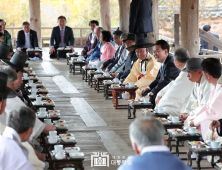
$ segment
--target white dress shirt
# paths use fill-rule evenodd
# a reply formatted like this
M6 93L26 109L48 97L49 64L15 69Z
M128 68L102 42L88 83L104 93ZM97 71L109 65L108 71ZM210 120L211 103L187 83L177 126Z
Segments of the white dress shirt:
M169 148L164 145L154 145L152 146L147 146L142 149L141 154L141 155L146 152L169 152Z
M92 31L92 35L91 44L93 44L94 43L95 35L94 31L93 33Z
M25 43L24 48L32 48L31 42L30 39L30 32L26 33L25 34Z

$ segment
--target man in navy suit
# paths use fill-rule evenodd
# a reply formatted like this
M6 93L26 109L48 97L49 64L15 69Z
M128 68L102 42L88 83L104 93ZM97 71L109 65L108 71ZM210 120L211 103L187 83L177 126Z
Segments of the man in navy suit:
M50 41L50 58L56 58L56 56L57 48L62 47L64 47L69 46L72 50L74 53L74 46L75 40L72 28L67 26L66 25L67 21L65 16L59 16L58 19L57 24L58 22L58 26L54 27L52 30ZM61 55L60 57L62 58L66 58L66 54L64 53L60 53Z
M23 30L18 31L16 43L16 49L22 52L26 53L26 51L28 48L32 48L39 47L38 44L37 32L31 29L30 30L30 26L29 22L25 21L27 22L23 22L22 26ZM36 54L30 54L29 58L30 57L34 57L39 55L39 53L34 53Z
M203 30L211 35L212 35L217 38L219 39L219 35L212 33L211 32L211 26L209 25L204 25L203 28ZM200 52L198 53L202 53L201 50L202 49L208 49L208 42L207 42L202 39L200 39ZM213 50L216 51L218 51L218 48L214 46L213 45Z
M148 116L144 117L141 117L134 120L129 127L130 131L130 137L133 149L136 155L134 156L130 156L126 159L125 163L120 166L117 170L191 170L191 168L186 165L175 155L171 154L171 153L165 144L166 142L164 138L164 133L165 133L163 125L161 122L152 116Z
M146 42L147 37L147 33L152 32L153 32L152 15L152 0L132 0L130 7L129 27L129 33L132 33L138 35L143 34Z
M154 52L154 56L158 62L162 63L159 71L156 78L147 88L142 91L142 96L145 96L146 98L150 98L150 101L153 105L153 109L155 106L155 99L158 92L171 82L171 81L176 79L180 72L180 71L175 65L173 56L169 55L169 44L164 40L158 40L155 45Z

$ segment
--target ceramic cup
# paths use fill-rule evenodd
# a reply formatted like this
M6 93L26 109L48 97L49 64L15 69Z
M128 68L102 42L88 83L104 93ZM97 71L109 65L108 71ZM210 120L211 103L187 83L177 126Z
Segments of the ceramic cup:
M98 67L97 72L102 72L102 70L103 69L99 68Z
M28 74L27 73L23 73L23 77L26 78L28 78Z
M218 148L219 146L219 141L211 141L211 148Z
M74 168L63 168L63 170L74 170Z
M134 83L133 82L129 82L129 87L134 87Z
M104 76L110 76L110 75L107 71L106 73L105 71Z
M28 81L30 86L34 85L33 84L33 80L30 80Z
M96 65L92 65L92 68L97 68L97 66Z
M66 48L70 48L70 46L66 46Z
M62 151L63 149L63 145L54 145L55 152L56 151Z
M31 91L31 97L36 98L36 91Z
M43 108L39 108L39 112L41 113L45 113L46 112L46 108L42 107Z
M114 78L113 81L115 83L119 83L119 79L118 78Z
M56 143L57 141L57 137L50 137L48 140L49 143Z
M51 124L51 119L44 119L44 123L47 124ZM54 132L53 130L52 132Z
M178 122L179 121L179 117L177 116L172 116L172 122Z
M143 98L143 101L141 102L145 103L149 103L149 98Z
M189 127L189 133L196 133L196 127Z
M158 113L164 113L164 111L163 107L158 107Z
M78 52L74 52L75 55L78 55Z
M52 137L57 135L57 131L49 131L49 136ZM49 120L50 120L51 123L51 119L46 119ZM45 119L44 120L45 122Z
M36 96L36 104L41 104L42 98L43 97Z
M39 48L40 47L35 47L35 50L38 50Z

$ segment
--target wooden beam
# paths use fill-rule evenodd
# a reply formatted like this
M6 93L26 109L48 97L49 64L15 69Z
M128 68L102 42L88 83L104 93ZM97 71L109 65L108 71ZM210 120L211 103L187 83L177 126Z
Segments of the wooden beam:
M211 45L211 50L213 49L212 46L214 46L222 50L222 41L212 35L211 35L203 30L199 28L200 35L199 33L200 38L207 42L208 42L208 47L210 43ZM208 48L210 49L209 46Z
M119 0L119 14L120 30L124 32L128 32L129 23L129 19L130 5L130 0Z
M158 17L159 19L158 12L158 0L152 0L153 4L152 9L152 18L153 28L153 32L148 33L147 36L147 42L150 43L155 43L159 38L159 26ZM149 48L150 53L153 53L153 48Z
M42 47L41 29L41 22L40 7L40 0L29 0L29 13L30 21L31 29L35 30L37 32L38 40L39 47Z
M181 7L180 5L181 11L181 47L185 48L189 51L190 55L190 57L198 57L199 51L199 25L198 27L199 21L199 0L181 0Z
M175 14L174 17L174 42L175 46L174 48L175 52L179 47L180 49L179 35L179 29L180 25L179 18L179 14Z
M110 9L110 1L108 0L100 0L100 19L102 27L106 30L111 31L111 24Z

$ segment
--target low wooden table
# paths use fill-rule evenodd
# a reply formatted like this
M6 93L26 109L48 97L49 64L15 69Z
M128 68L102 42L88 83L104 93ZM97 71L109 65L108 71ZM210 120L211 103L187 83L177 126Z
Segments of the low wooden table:
M112 84L105 84L104 82L104 96L107 100L109 96L112 96L112 90L111 92L110 88Z
M119 87L109 88L112 90L113 100L113 105L115 108L116 109L127 109L128 105L119 105L118 101L118 97L119 93L121 93L125 91L127 91L130 95L130 99L135 99L135 91L139 88L135 86L136 87L131 88Z
M32 84L36 85L37 88L41 88L44 87L42 83L40 82L36 82ZM31 87L32 86L28 83L26 83L25 86L25 88L30 89Z
M84 67L82 69L82 80L85 80L86 83L88 80L88 71L92 70L96 71L97 69L98 68Z
M67 61L67 65L69 65L69 61L71 60L71 57L76 57L76 61L77 59L79 56L80 55L78 55L67 53L66 56Z
M141 111L143 115L147 115L151 114L155 116L155 117L166 118L167 119L169 115L170 114L164 113L159 113L155 112L145 113L142 109Z
M72 63L70 63L70 74L72 71L74 75L75 73L77 64L78 65L80 66L79 72L80 70L80 74L82 72L82 68L85 64L85 62L83 61L72 61Z
M56 120L60 120L61 117L60 116L56 117L49 117L48 115L45 117L41 117L43 118L37 117L40 121L44 122L44 119L51 119L51 122Z
M47 109L45 110L54 110L55 105L54 104L52 105L41 105L43 104L39 105L35 105L33 100L30 105L31 109L32 108L36 113L38 109L39 111L39 108L44 107Z
M72 52L72 51L71 47L70 49L64 49L66 48L62 49L59 49L58 47L57 52L57 58L59 61L59 53L62 52L66 53L65 52L67 53L70 52Z
M97 75L101 74L102 76L103 72L99 72L95 71L91 70L93 71L89 71L88 74L88 86L89 84L91 88L93 85L93 79L95 75Z
M32 78L32 77L28 79L26 79L22 78L23 82L23 85L27 84L29 80L33 80L34 84L35 83L39 81L38 77Z
M39 53L39 56L41 57L39 57L42 61L42 50L38 49L39 50L32 49L34 50L26 50L26 53L28 57L29 55L30 54L35 53Z
M168 134L167 129L182 129L184 125L184 124L180 122L180 123L175 124L171 123L167 124L164 124L164 128L166 132L166 134L167 132Z
M79 168L77 169L84 170L83 162L84 158L72 158L68 156L70 155L66 154L66 158L62 160L57 160L51 151L49 153L50 159L50 163L51 167L55 170L57 170L60 168L58 167L66 164L72 164L77 166Z
M168 131L168 138L167 143L168 141L167 145L170 149L170 151L172 151L172 147L171 143L172 139L175 139L176 143L175 148L176 146L176 153L179 158L180 151L179 153L179 142L190 141L200 141L201 139L201 135L197 133L195 135L191 135L187 134L181 135L173 134L172 132Z
M153 103L147 103L137 102L133 102L129 100L128 101L129 105L128 103L128 119L134 119L136 118L136 109L140 109L145 108L151 109L153 105L151 104ZM133 118L131 116L131 108L133 108Z
M114 79L110 76L108 77L101 75L103 76L99 76L95 77L94 82L94 89L98 91L96 92L99 92L99 90L105 90L100 88L101 87L105 87L103 85L103 81L106 80L110 80Z
M215 165L214 160L214 156L218 156L222 157L222 148L217 149L215 150L216 149L204 148L199 149L195 148L192 148L192 145L188 144L189 150L187 156L188 156L188 160L187 165L192 166L192 159L191 157L192 153L195 153L197 157L196 156L197 170L201 170L200 163L202 157L205 156L212 156L211 162L211 166L214 167Z

